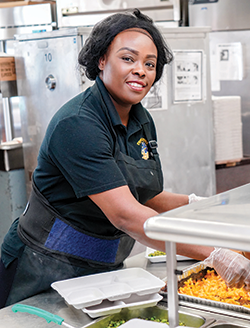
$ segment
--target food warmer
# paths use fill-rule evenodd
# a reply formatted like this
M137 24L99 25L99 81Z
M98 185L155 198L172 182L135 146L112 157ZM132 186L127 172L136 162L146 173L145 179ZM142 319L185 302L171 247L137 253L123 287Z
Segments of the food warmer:
M183 273L177 270L176 253L176 243L182 243L211 246L228 248L238 250L250 251L250 184L245 185L211 197L203 200L150 218L145 222L144 229L147 236L154 239L165 241L166 245L167 263L167 288L168 292L167 296L169 324L170 328L178 327L179 318L179 306L177 280L177 276ZM229 313L227 323L219 323L208 326L220 328L228 327L232 328L237 327L250 327L250 314L243 314L226 312ZM235 325L231 323L236 321L232 317L240 318L244 317L246 321L246 325ZM208 311L215 314L220 312L227 318L225 311L215 307L211 307ZM201 308L198 304L192 307ZM210 308L205 306L202 308Z

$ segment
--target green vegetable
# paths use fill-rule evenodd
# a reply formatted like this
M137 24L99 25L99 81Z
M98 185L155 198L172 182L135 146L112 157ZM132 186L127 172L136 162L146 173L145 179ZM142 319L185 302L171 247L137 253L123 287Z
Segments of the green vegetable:
M166 253L161 251L155 250L157 251L155 251L152 253L148 254L149 257L160 256L166 255Z
M111 321L107 327L108 328L118 327L126 322L125 320L117 320L115 321Z
M125 323L125 322L129 320L117 320L115 321L110 321L109 325L106 327L104 328L111 328L118 327ZM155 317L157 316L152 316L154 317L146 318L140 318L139 316L139 319L147 320L151 321L164 323L169 324L168 320L166 319L160 319ZM185 324L181 322L180 321L179 326L185 326Z

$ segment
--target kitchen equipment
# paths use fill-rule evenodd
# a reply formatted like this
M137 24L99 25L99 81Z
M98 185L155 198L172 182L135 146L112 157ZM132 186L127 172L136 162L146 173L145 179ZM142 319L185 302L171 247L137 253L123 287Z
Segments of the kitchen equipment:
M46 3L40 3L24 2L16 3L15 7L13 2L6 3L6 7L2 8L0 5L0 61L2 56L13 56L14 52L13 46L15 34L20 34L35 33L47 31L51 31L56 25L55 20L56 16L55 3L50 2ZM21 136L19 100L17 96L17 90L16 79L9 81L0 81L0 141L10 141L12 138Z
M247 0L241 0L240 2L237 0L189 0L189 26L211 26L214 31L236 29L241 30L248 29L250 26L249 19L248 19L250 7L250 2Z
M139 8L144 13L150 16L154 21L161 22L177 27L179 23L181 13L180 0L107 0L83 1L79 0L61 0L57 2L57 14L58 26L59 28L66 27L87 26L87 25L91 26L113 13L122 12L132 10L135 8Z
M57 315L55 315L49 312L39 308L27 305L21 304L16 304L12 307L12 311L15 312L23 312L36 315L40 317L45 319L48 323L53 322L59 325L62 325L69 328L76 328L64 322L64 319Z
M192 307L197 307L197 305L201 305L202 306L204 305L209 307L214 310L220 310L222 309L234 311L236 313L245 313L249 315L250 315L250 308L247 307L229 303L217 301L212 300L199 297L182 294L178 293L179 297L179 304L185 305ZM197 263L192 265L182 270L182 274L178 275L177 280L178 278L178 283L179 281L188 279L192 274L195 280L195 275L197 275L204 270L205 273L207 268L207 267L203 262L199 262ZM167 297L167 292L163 291L161 293L165 300ZM163 280L167 281L167 278ZM196 279L199 279L199 275L198 278Z
M17 141L18 140L14 140L10 142L5 142L0 144L0 209L1 207L0 224L1 227L0 232L0 244L2 244L4 238L9 228L12 223L24 210L27 202L26 195L25 180L25 176L23 160L23 156L22 143Z
M209 36L210 40L210 50L212 93L215 96L241 96L241 108L243 135L243 152L244 156L250 156L250 111L249 107L250 95L248 91L250 86L250 47L249 43L250 33L250 23L249 19L250 1L246 0L236 1L238 0L190 0L188 9L189 13L189 26L211 26L211 31ZM223 74L222 69L226 64L227 72L236 72L241 67L241 78L236 79L232 79L231 74ZM242 55L235 58L232 51L230 53L230 46L233 50L233 46L242 46ZM228 56L221 58L220 47L225 54L227 52Z
M85 328L106 328L112 320L114 322L124 320L128 322L133 319L147 319L153 317L161 320L164 319L169 320L169 313L167 307L160 305L155 306L147 308L137 309L131 309L125 308L119 313L111 315L106 317L100 318L85 326ZM182 310L184 311L180 311L180 322L186 325L186 327L198 328L199 327L203 328L208 327L211 323L215 321L211 315L207 315L204 319L203 314L199 315L193 313L193 310L189 311ZM160 327L164 328L163 324L158 326ZM169 326L164 324L166 328ZM121 328L124 326L122 324Z
M174 62L166 66L162 79L155 85L155 93L148 93L143 103L153 117L157 131L157 135L158 149L161 161L164 179L164 190L171 192L189 194L194 193L201 196L210 196L216 193L215 182L213 121L210 80L209 51L209 33L210 29L202 27L197 28L188 27L161 29L163 37L174 53ZM199 82L197 84L192 78L196 75ZM194 66L196 71L192 71Z
M17 85L15 71L15 62L13 45L14 41L14 34L31 33L35 33L45 31L51 31L55 25L55 4L51 1L41 3L28 1L4 2L5 7L1 8L3 4L1 0L0 7L0 62L4 62L4 66L0 64L1 69L0 78L0 143L12 141L12 139L21 136L21 122L20 117L19 98L17 92ZM15 146L7 147L6 144L0 146L0 193L1 197L0 204L1 211L0 220L0 245L5 235L14 219L20 216L24 210L27 202L27 198L25 180L25 175L22 144ZM5 78L1 80L1 74L5 71ZM11 79L7 80L8 75ZM8 59L9 65L6 64Z
M21 112L21 120L26 181L27 196L29 196L31 189L31 176L37 164L37 156L48 124L55 112L67 101L88 87L92 84L80 71L77 66L77 57L84 41L87 37L91 29L87 28L74 28L40 33L24 34L16 36L17 42L14 43L17 74L17 86L19 98L19 104Z
M23 158L22 143L13 141L11 142L5 142L0 144L0 170L4 171L8 171L12 170L21 169L24 167L23 160Z
M165 240L167 257L168 257L167 266L169 320L171 328L176 327L178 320L178 304L177 281L176 248L176 242L191 244L221 247L232 249L250 251L250 245L249 241L250 229L249 215L250 211L249 195L250 191L250 183L242 186L189 205L169 211L160 215L151 218L146 221L144 227L145 232L148 237L159 240Z

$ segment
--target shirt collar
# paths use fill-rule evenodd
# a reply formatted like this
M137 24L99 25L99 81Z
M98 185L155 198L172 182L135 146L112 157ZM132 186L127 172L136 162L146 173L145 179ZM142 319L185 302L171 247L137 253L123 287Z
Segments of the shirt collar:
M98 76L96 79L96 84L99 90L105 104L107 110L111 119L113 126L120 125L122 125L122 123L119 115L115 108L115 107L107 90L101 79ZM147 115L146 110L142 105L143 104L139 103L132 106L130 114L134 116L136 120L138 120L142 125L148 123L149 119Z

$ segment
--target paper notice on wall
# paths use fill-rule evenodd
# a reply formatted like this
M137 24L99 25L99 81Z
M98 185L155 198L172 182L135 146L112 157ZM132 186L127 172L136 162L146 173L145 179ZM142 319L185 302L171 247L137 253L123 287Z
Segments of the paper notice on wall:
M142 101L142 105L150 111L163 110L167 110L168 108L168 97L167 76L167 69L165 65L161 79L155 84L153 85L148 93Z
M243 78L243 61L242 44L239 42L235 42L233 43L217 44L217 61L218 65L217 66L218 70L219 80L242 80Z
M195 50L193 51L185 50L183 51L174 51L173 79L174 79L173 85L174 89L174 102L196 101L203 101L203 88L202 73L204 68L203 65L203 51Z

